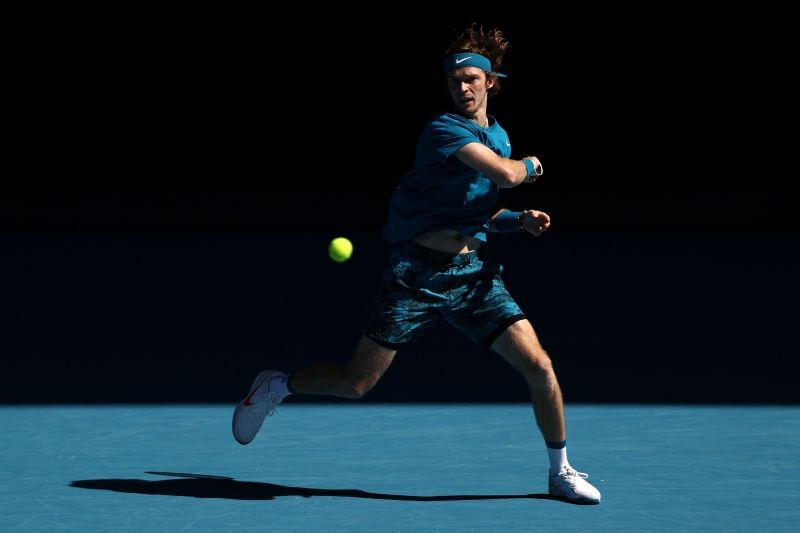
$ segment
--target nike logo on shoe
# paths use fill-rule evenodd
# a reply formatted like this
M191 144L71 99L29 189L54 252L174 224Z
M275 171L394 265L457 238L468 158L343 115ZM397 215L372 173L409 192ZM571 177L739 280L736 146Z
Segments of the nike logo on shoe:
M459 64L466 60L471 58L473 56L468 56L468 57L457 59L455 61L456 64Z
M253 396L260 387L266 382L268 378L266 378L260 382L257 386L253 388L252 392L248 395L242 403L242 405L246 406L250 406L254 405L252 401L251 400Z

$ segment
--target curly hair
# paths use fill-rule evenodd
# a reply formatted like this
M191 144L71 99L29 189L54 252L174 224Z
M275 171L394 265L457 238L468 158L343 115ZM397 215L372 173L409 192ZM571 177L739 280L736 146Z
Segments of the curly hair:
M497 71L500 67L504 56L510 44L499 29L494 28L486 31L477 23L473 23L453 40L446 51L446 55L450 55L463 52L473 52L487 57L491 62L493 71ZM496 75L489 73L488 77L494 80L494 85L488 92L489 96L494 96L500 89L500 82Z

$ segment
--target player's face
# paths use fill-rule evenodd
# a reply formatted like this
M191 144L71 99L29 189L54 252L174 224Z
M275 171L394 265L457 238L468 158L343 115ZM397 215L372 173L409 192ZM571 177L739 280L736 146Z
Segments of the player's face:
M476 67L465 67L451 72L447 78L448 88L452 99L457 109L466 116L473 117L477 116L479 109L485 112L487 104L488 91L493 85L493 80L489 80L483 70Z

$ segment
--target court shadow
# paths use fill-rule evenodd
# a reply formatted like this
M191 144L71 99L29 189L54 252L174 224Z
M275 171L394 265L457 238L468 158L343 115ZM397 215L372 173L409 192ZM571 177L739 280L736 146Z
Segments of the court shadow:
M242 500L269 500L284 496L300 496L308 498L316 496L339 497L420 502L435 501L488 500L509 499L537 499L563 501L567 503L574 503L546 494L509 494L420 496L369 492L356 489L328 489L288 486L259 482L239 481L229 477L187 473L159 472L149 471L145 473L180 478L154 481L138 479L93 479L71 481L70 486L78 488L105 490L128 493Z

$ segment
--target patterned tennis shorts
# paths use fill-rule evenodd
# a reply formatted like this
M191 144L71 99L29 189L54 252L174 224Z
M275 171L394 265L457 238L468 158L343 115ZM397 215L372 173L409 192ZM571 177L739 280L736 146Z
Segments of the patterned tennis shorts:
M505 288L501 275L503 268L497 261L480 259L477 251L453 255L425 248L410 241L403 241L393 246L388 267L384 272L381 293L364 334L377 343L395 349L419 339L423 333L443 319L475 342L490 346L507 327L526 317Z

